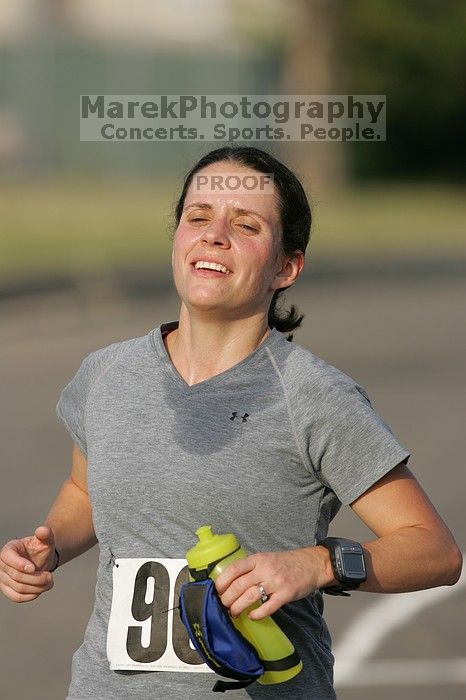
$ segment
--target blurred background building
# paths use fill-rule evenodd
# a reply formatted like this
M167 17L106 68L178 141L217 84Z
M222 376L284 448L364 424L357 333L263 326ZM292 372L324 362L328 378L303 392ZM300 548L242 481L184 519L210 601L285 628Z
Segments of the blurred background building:
M21 280L61 276L156 261L167 255L171 207L183 173L200 154L221 143L178 142L108 143L79 142L79 94L296 94L387 94L387 140L383 143L253 142L284 158L303 179L315 206L314 258L343 262L353 259L464 257L464 192L466 87L463 74L466 56L466 10L463 1L344 0L176 0L170 2L107 0L3 0L0 7L0 211L2 219L0 285L12 289Z

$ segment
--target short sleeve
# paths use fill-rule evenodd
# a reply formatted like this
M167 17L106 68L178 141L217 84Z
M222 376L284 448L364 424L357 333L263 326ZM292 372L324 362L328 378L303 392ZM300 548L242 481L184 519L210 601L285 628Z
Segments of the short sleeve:
M87 447L85 425L85 413L87 398L89 390L91 378L91 352L82 362L78 370L72 379L65 387L62 391L56 407L56 414L66 427L72 438L79 446L83 454L87 457Z
M375 411L365 390L352 381L340 380L330 386L313 422L308 446L310 459L317 477L336 494L342 504L350 504L387 473L401 462L407 463L410 453L398 442L389 426Z

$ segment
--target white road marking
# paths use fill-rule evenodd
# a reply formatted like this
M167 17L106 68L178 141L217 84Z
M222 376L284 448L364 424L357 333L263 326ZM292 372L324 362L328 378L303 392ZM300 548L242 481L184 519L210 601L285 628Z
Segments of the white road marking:
M376 603L372 605L345 631L333 650L335 658L335 687L350 686L360 681L360 676L366 675L366 668L373 668L371 685L377 684L375 669L380 671L381 684L388 684L388 675L392 674L391 682L397 685L395 675L400 662L387 660L382 662L367 661L384 640L394 631L404 626L421 611L447 599L466 587L466 569L455 586L448 586L400 594L380 594ZM432 660L420 661L424 669L429 663L434 673L436 667L438 673L443 676L442 667L449 659L441 661ZM455 659L455 667L459 676L464 673L464 659ZM413 659L411 669L414 677L420 675ZM406 677L406 670L410 664L406 664L401 676ZM393 663L393 671L389 670ZM360 673L364 667L364 674Z
M450 658L448 659L404 660L396 660L366 661L357 677L348 678L340 687L388 686L428 686L439 685L443 686L447 684L459 685L466 684L466 658Z

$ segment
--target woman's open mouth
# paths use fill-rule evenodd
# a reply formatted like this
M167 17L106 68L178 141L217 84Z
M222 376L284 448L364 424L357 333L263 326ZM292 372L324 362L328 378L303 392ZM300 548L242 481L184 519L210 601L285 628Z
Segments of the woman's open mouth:
M223 265L219 263L215 263L206 261L198 261L192 264L193 269L196 275L208 278L211 277L224 277L230 275L231 271Z

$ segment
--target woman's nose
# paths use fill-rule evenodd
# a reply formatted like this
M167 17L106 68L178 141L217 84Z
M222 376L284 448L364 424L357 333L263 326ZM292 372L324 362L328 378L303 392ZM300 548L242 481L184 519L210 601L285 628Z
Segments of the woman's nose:
M228 227L228 223L223 220L220 219L213 221L204 229L203 236L204 241L212 245L221 245L229 247L230 241Z

